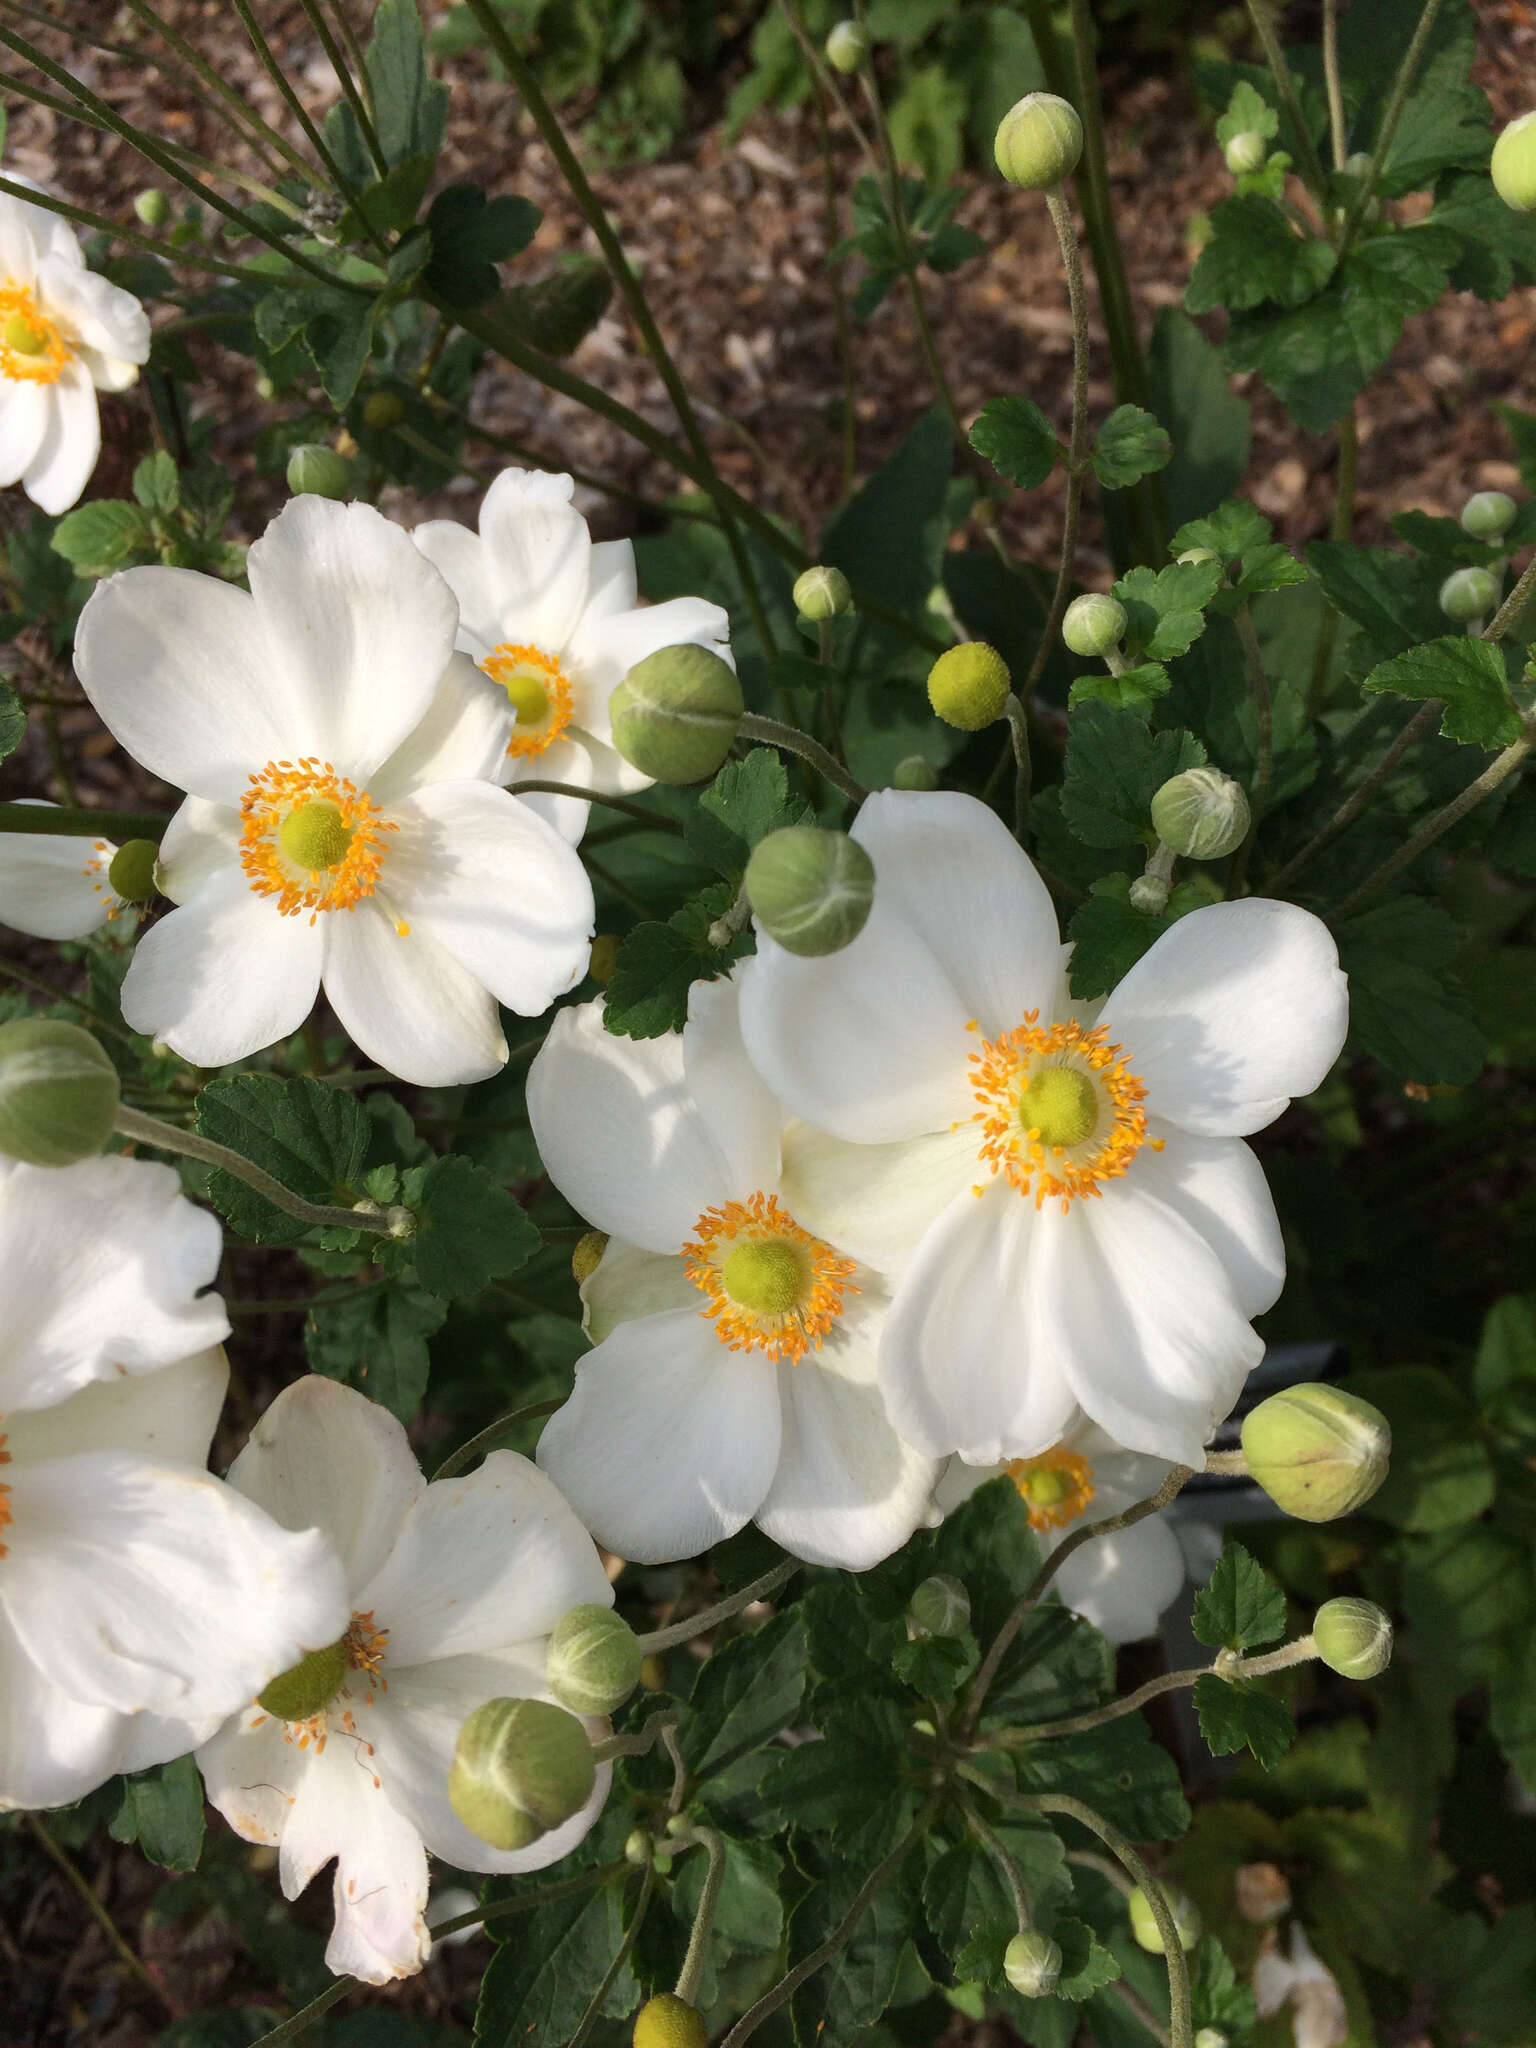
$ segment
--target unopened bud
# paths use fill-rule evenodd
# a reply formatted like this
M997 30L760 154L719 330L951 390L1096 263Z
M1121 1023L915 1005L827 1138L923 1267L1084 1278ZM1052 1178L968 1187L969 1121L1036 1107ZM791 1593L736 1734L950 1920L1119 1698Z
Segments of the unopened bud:
M1260 1925L1279 1918L1290 1910L1292 1901L1291 1889L1283 1872L1272 1862L1263 1861L1239 1867L1234 1874L1234 1892L1237 1911L1247 1921Z
M1044 191L1056 189L1076 168L1083 149L1083 126L1075 109L1064 99L1050 93L1032 92L1020 99L1003 118L995 135L994 154L998 169L1007 180L1022 189Z
M594 1602L571 1607L558 1621L549 1638L546 1655L546 1684L558 1703L579 1715L609 1715L625 1702L639 1684L643 1655L636 1635L626 1622L609 1608Z
M1014 1936L1005 1949L1003 1963L1004 1973L1011 1988L1025 1998L1047 1997L1054 1993L1060 1979L1063 1963L1062 1951L1056 1942L1037 1930L1025 1930Z
M308 1652L298 1663L279 1674L258 1694L256 1704L268 1715L285 1722L303 1722L320 1713L337 1697L351 1667L345 1637L330 1645Z
M81 1027L54 1018L22 1017L0 1026L0 1156L39 1166L64 1167L97 1154L115 1129L120 1083L114 1066L95 1039Z
M587 1231L581 1236L573 1250L571 1261L572 1274L579 1287L596 1271L609 1241L607 1234L599 1231Z
M961 1581L949 1574L934 1574L923 1580L915 1589L908 1603L906 1619L909 1638L928 1637L957 1637L963 1635L970 1626L971 1604L967 1590Z
M1139 1946L1148 1953L1162 1954L1166 1953L1164 1940L1148 1898L1139 1886L1129 1893L1127 1901L1132 1933ZM1187 1952L1193 1949L1200 1937L1202 1923L1198 1909L1187 1895L1164 1887L1164 1896L1172 1916L1180 1947Z
M703 2016L691 2005L674 1994L662 1993L652 1997L642 2005L636 2017L633 2030L633 2048L707 2048L708 2032Z
M1250 805L1241 784L1209 765L1192 767L1162 784L1151 800L1151 820L1160 840L1178 854L1197 860L1214 860L1234 852L1245 840L1250 826Z
M1526 212L1536 210L1536 113L1526 113L1507 125L1494 144L1489 169L1494 188L1505 204L1515 210Z
M650 1654L643 1659L640 1678L641 1685L646 1691L657 1692L666 1690L668 1681L666 1661L660 1654Z
M620 941L616 934L608 933L598 933L591 943L587 974L601 986L606 985L616 968Z
M1011 689L1011 676L1003 657L986 642L970 641L947 650L932 666L926 684L931 707L942 721L962 731L979 731L1002 717Z
M171 205L165 193L157 188L145 187L136 194L133 204L136 215L145 226L156 228L163 226L171 215Z
M160 850L158 844L152 840L136 839L125 843L116 850L108 866L108 885L113 894L126 902L137 903L147 901L157 893L155 876Z
M381 390L370 394L363 404L362 417L364 425L376 431L388 431L400 426L406 418L405 402L395 391Z
M689 784L708 779L722 766L735 739L745 709L739 681L727 660L703 646L685 644L659 649L635 665L609 697L614 747L635 767L658 783Z
M1496 579L1487 568L1469 567L1453 571L1442 584L1439 593L1439 608L1446 616L1459 623L1467 624L1484 616L1496 601L1498 588Z
M1351 1679L1362 1680L1376 1677L1390 1664L1393 1641L1393 1625L1384 1610L1366 1599L1339 1596L1324 1603L1315 1613L1312 1634L1319 1658L1333 1671Z
M1242 1422L1241 1445L1251 1476L1286 1513L1311 1522L1330 1521L1357 1511L1376 1491L1387 1474L1391 1443L1391 1427L1381 1411L1359 1397L1316 1382L1289 1388L1262 1401Z
M582 1722L561 1707L532 1699L500 1698L485 1701L466 1718L459 1731L448 1782L449 1803L464 1826L479 1839L501 1852L521 1849L578 1813L592 1794L596 1763Z
M938 771L934 764L923 755L909 755L898 762L892 774L892 788L910 791L930 791L937 788L939 779Z
M626 1838L623 1849L624 1860L636 1868L643 1868L652 1860L653 1844L650 1836L643 1829L635 1828Z
M839 951L859 935L868 917L875 889L875 869L863 847L848 835L811 826L787 826L767 835L751 853L743 882L759 928L791 954L817 958Z
M1143 873L1131 882L1128 892L1129 906L1142 915L1151 916L1161 915L1167 905L1171 891L1169 881L1159 874Z
M1256 131L1245 131L1234 136L1225 144L1224 154L1226 165L1234 177L1256 172L1265 162L1268 152L1266 139Z
M331 499L345 499L352 489L352 471L349 461L332 448L318 443L304 443L294 448L289 457L286 474L288 490L295 495L311 494Z
M846 613L852 608L852 591L847 577L836 567L817 565L803 571L792 586L792 597L798 613L812 622L823 622Z
M1492 490L1475 493L1465 504L1460 515L1460 523L1464 531L1477 539L1492 543L1502 539L1515 518L1518 509L1515 500L1503 491Z
M1119 647L1126 629L1127 616L1123 606L1113 597L1103 593L1087 593L1073 600L1066 609L1061 628L1062 640L1072 652L1085 657L1102 657Z
M850 19L837 23L828 34L825 45L826 59L833 69L844 75L849 75L857 71L868 56L868 39L858 23Z

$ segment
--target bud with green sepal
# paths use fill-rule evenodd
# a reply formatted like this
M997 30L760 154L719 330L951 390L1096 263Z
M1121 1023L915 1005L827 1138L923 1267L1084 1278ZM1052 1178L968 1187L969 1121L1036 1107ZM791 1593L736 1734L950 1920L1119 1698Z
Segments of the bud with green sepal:
M597 1766L583 1723L561 1707L533 1699L496 1698L485 1702L468 1716L460 1728L449 1776L448 1795L455 1814L473 1835L499 1851L522 1849L579 1812L592 1794Z
M1068 101L1050 93L1032 92L1020 99L1003 118L996 132L994 154L998 169L1009 182L1025 190L1054 191L1073 173L1081 157L1084 137L1081 119Z
M108 866L108 886L112 893L123 901L136 904L148 901L157 893L157 871L160 849L156 842L144 838L127 841L116 850Z
M1501 541L1515 519L1518 508L1515 500L1506 493L1498 490L1477 492L1467 500L1460 515L1460 523L1464 531L1475 538L1491 544Z
M1239 783L1211 765L1200 765L1184 771L1162 784L1153 797L1150 808L1152 824L1161 842L1183 857L1199 860L1217 860L1236 851L1248 835L1251 816L1247 795Z
M714 775L724 762L735 739L745 709L740 684L730 664L711 650L691 643L660 649L635 665L609 697L614 747L629 763L658 783L681 785L700 782Z
M1132 1934L1138 1945L1149 1954L1166 1954L1163 1935L1146 1893L1138 1885L1129 1892L1127 1902ZM1164 1896L1173 1920L1180 1947L1187 1953L1198 1944L1202 1928L1201 1916L1193 1901L1186 1894L1164 1887Z
M793 601L800 616L814 623L822 623L850 612L853 604L851 587L846 576L836 567L816 565L798 575L792 589Z
M1391 1662L1394 1629L1388 1615L1377 1604L1361 1598L1339 1597L1325 1602L1316 1612L1311 1636L1319 1659L1331 1669L1350 1679L1365 1680L1378 1676Z
M272 1718L286 1722L301 1722L321 1713L337 1697L351 1667L345 1636L333 1644L308 1652L299 1662L273 1678L257 1697L256 1704Z
M1261 168L1269 152L1266 137L1254 131L1244 131L1232 137L1225 145L1224 156L1227 169L1236 177L1252 174Z
M1245 1419L1241 1428L1242 1455L1248 1472L1284 1512L1311 1522L1327 1522L1354 1512L1374 1494L1387 1475L1392 1429L1382 1412L1360 1397L1316 1382L1288 1388L1262 1402Z
M389 431L404 423L406 416L405 403L398 393L380 389L370 394L363 404L362 415L364 425L376 431Z
M1061 630L1063 642L1072 652L1086 658L1097 657L1107 660L1119 650L1127 626L1127 616L1123 606L1112 596L1102 593L1086 593L1073 600L1064 613Z
M981 641L970 641L945 651L932 666L926 683L929 701L938 718L956 729L969 732L983 729L1003 717L1011 689L1011 676L1006 663L996 649Z
M1494 189L1508 207L1526 213L1536 209L1536 111L1518 117L1504 128L1493 147L1489 168Z
M635 2019L632 2038L634 2048L707 2048L708 2031L702 2016L694 2006L672 1993L661 1993L650 1998L641 2007Z
M133 203L135 214L146 227L154 228L164 226L171 216L171 204L165 193L158 188L145 187L136 194Z
M294 448L289 457L286 474L288 490L295 495L308 494L336 500L348 498L352 488L352 464L334 449L318 443L304 443Z
M907 1606L906 1623L909 1638L934 1637L961 1637L970 1627L971 1603L967 1590L960 1580L949 1574L934 1574L923 1580L913 1592Z
M115 1129L120 1093L117 1071L97 1041L85 1029L58 1019L25 1016L0 1026L0 1156L43 1167L66 1166L98 1154Z
M1453 571L1441 585L1438 599L1440 610L1449 618L1458 623L1470 626L1485 617L1497 600L1498 582L1487 568L1469 567Z
M1062 1951L1056 1942L1037 1930L1023 1930L1012 1938L1005 1949L1003 1963L1004 1974L1011 1988L1021 1996L1032 1999L1051 1996L1059 1983L1063 1965Z
M800 957L820 957L839 951L857 937L868 918L875 887L875 870L863 847L845 833L796 824L768 834L751 853L743 883L759 928L787 951Z
M1171 885L1167 876L1149 870L1131 881L1127 894L1127 899L1132 909L1144 916L1159 916L1166 909L1171 892Z
M867 59L869 46L866 34L855 20L846 19L834 25L827 37L825 45L825 57L832 68L845 76L855 73Z
M610 1715L626 1701L639 1683L643 1653L633 1630L610 1608L587 1602L570 1609L560 1618L551 1634L546 1653L546 1684L557 1702L575 1714Z
M892 774L892 788L910 791L930 791L938 788L939 776L938 771L934 764L923 755L910 755L898 762Z

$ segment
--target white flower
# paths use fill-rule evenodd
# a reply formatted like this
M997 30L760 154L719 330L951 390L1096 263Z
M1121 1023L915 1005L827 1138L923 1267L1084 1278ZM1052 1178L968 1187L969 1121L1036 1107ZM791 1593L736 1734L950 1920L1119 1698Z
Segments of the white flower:
M322 987L343 1027L366 1056L407 1081L438 1086L488 1077L507 1056L496 1004L536 1016L585 973L593 915L591 891L577 854L540 818L490 781L505 748L510 716L453 648L457 612L451 592L404 534L367 505L293 498L249 552L250 594L195 571L155 566L128 569L98 585L79 621L76 668L99 713L136 760L190 792L161 843L163 888L180 905L141 938L122 990L124 1018L202 1066L225 1065L281 1040L302 1025Z
M237 1713L197 1754L210 1799L244 1839L277 1846L283 1895L292 1900L333 1857L335 1926L325 1957L331 1969L377 1983L418 1971L429 1955L427 1851L466 1871L534 1871L570 1852L595 1821L607 1794L611 1768L600 1764L593 1795L579 1814L518 1852L498 1852L468 1833L449 1803L447 1778L464 1718L490 1697L549 1698L544 1675L547 1636L573 1604L612 1604L612 1590L589 1537L550 1481L520 1455L493 1451L472 1476L425 1483L399 1421L360 1394L313 1376L287 1388L269 1408L230 1472L230 1482L289 1527L317 1520L341 1553L352 1612L343 1637L348 1673L330 1702L305 1721L279 1721L254 1704Z
M1041 1454L979 1469L953 1458L941 1473L934 1492L935 1507L946 1514L992 1477L1004 1472L1013 1479L1044 1554L1048 1556L1076 1529L1114 1516L1153 1494L1171 1470L1170 1464L1123 1450L1092 1423L1081 1423L1065 1438ZM1081 1545L1061 1565L1053 1582L1064 1604L1095 1625L1113 1643L1130 1642L1155 1633L1160 1616L1181 1591L1185 1576L1184 1552L1172 1527L1161 1513Z
M1314 1951L1300 1923L1293 1920L1290 1931L1290 1957L1284 1956L1273 1931L1255 1962L1252 1979L1258 2016L1265 2019L1275 2013L1288 1998L1291 2002L1293 2034L1296 2048L1341 2048L1351 2034L1347 2006L1336 1978Z
M572 502L572 478L509 467L492 482L481 507L478 536L453 521L428 521L414 529L413 539L451 585L461 609L458 645L506 692L517 713L502 779L551 779L612 793L648 787L648 781L612 748L608 698L632 666L660 648L687 643L703 645L729 661L729 618L721 607L694 596L638 607L634 550L629 540L595 543ZM578 800L537 793L527 799L575 842L585 829L588 805Z
M126 905L110 886L109 871L118 847L111 840L37 833L0 832L0 922L32 936L59 941L85 938L121 915Z
M20 481L28 497L46 513L60 514L76 502L95 468L101 443L96 390L120 391L133 383L150 350L149 318L137 299L88 269L76 238L61 216L8 194L0 194L0 486Z
M306 1648L329 1641L346 1610L338 1565L323 1536L288 1533L204 1469L228 1374L218 1345L229 1329L220 1297L198 1291L214 1278L221 1244L216 1220L187 1203L167 1166L104 1156L61 1169L0 1165L0 1450L0 1806L47 1807L76 1800L115 1773L181 1755Z
M530 1070L526 1100L541 1159L566 1199L612 1239L583 1290L596 1349L578 1363L573 1395L546 1426L536 1455L602 1542L630 1560L655 1562L693 1556L752 1520L777 1543L807 1560L861 1570L895 1551L925 1516L935 1466L898 1441L875 1383L877 1345L888 1298L884 1278L804 1230L780 1199L780 1109L750 1069L739 1037L736 988L721 980L693 988L685 1032L640 1042L606 1033L600 1003L561 1012Z
M1180 919L1127 974L1094 1016L1070 999L1051 901L1040 877L996 815L970 796L886 791L867 800L853 829L876 867L875 902L867 925L845 950L822 959L795 959L764 937L742 974L742 1027L749 1053L771 1089L809 1125L786 1145L784 1189L802 1222L901 1278L882 1342L881 1382L895 1426L917 1448L985 1465L1046 1450L1088 1416L1125 1447L1192 1466L1263 1350L1249 1320L1274 1303L1283 1281L1283 1241L1261 1169L1242 1140L1321 1082L1345 1038L1347 991L1322 922L1290 904L1253 899L1201 908Z

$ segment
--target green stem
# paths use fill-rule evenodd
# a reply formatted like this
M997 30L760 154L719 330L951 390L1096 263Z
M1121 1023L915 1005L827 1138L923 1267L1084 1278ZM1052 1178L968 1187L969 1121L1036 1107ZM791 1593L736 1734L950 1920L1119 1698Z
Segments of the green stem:
M647 1864L644 1869L641 1887L632 1916L610 1963L587 2005L565 2048L582 2048L601 2016L608 1993L634 1947L646 1917L656 1884L656 1872L653 1864Z
M643 1653L648 1656L690 1640L708 1631L758 1601L771 1597L801 1566L800 1561L792 1557L732 1595L682 1622L637 1637Z
M567 1397L561 1396L521 1407L502 1416L479 1432L441 1463L432 1476L434 1482L455 1476L483 1451L487 1450L520 1423L552 1414L563 1405Z
M1337 428L1338 449L1336 495L1330 523L1329 539L1335 542L1348 542L1352 532L1358 464L1358 433L1354 403L1339 421ZM1332 660L1339 618L1333 606L1324 602L1307 691L1307 708L1309 715L1315 714L1322 704Z
M1251 813L1248 831L1232 859L1227 880L1227 895L1233 898L1243 893L1249 861L1265 810L1273 771L1273 718L1272 695L1261 648L1246 601L1235 610L1232 618L1243 652L1256 713L1258 740L1255 773L1250 793Z
M126 226L106 216L20 184L0 174L0 194L21 199L78 225L98 231L157 257L170 264L271 287L271 275L216 258L193 255ZM9 74L0 74L0 85L8 89L24 90Z
M430 1930L435 1941L453 1933L511 1914L543 1907L600 1887L629 1874L633 1867L621 1857L571 1879L512 1898L492 1902L489 1906L481 1906L437 1924ZM256 2042L252 2048L266 2048L265 2042Z
M320 41L354 115L366 146L380 176L386 176L390 168L381 148L373 121L359 91L348 61L330 30L315 0L300 0L303 10Z
M1322 0L1322 50L1325 87L1328 105L1332 162L1335 171L1343 169L1347 157L1346 126L1338 54L1338 0Z
M1031 668L1017 695L1027 711L1064 618L1075 563L1082 497L1088 465L1088 402L1089 334L1081 257L1071 215L1063 190L1058 186L1044 195L1057 237L1065 269L1073 331L1073 379L1071 424L1067 464L1067 490L1060 562L1051 602Z
M654 1716L638 1729L621 1733L593 1742L591 1746L594 1758L598 1763L647 1754L664 1735L667 1728L675 1728L675 1717Z
M1007 1739L988 1746L1009 1747L1084 1733L1139 1710L1157 1696L1196 1684L1202 1677L1214 1675L1228 1682L1264 1677L1316 1657L1316 1647L1310 1635L1263 1656L1251 1658L1224 1652L1209 1665L1166 1673L1148 1681L1134 1691L1084 1714L1006 1731Z
M697 1827L692 1832L692 1840L706 1848L708 1865L683 1964L676 1982L674 1995L690 2005L695 2004L726 1871L725 1849L721 1837L712 1829Z
M516 780L508 786L512 794L547 793L572 797L623 813L658 831L682 836L686 828L679 822L621 797L562 782L536 778Z
M169 813L134 812L0 802L0 831L93 839L101 837L122 841L138 838L159 841L170 823Z
M330 178L337 195L350 202L355 196L341 172L340 167L274 54L247 0L231 0L254 51Z
M963 1809L968 1826L982 1843L1001 1873L1010 1896L1019 1930L1026 1933L1032 1926L1031 1904L1018 1866L1002 1842L970 1804L966 1803Z
M246 101L193 46L156 13L148 0L123 0L134 16L151 27L175 54L178 60L190 69L199 83L223 105L233 125L271 165L274 150L309 184L314 179L313 167L280 131L273 128L254 113ZM152 60L163 66L163 57ZM125 53L141 58L140 52Z
M54 1002L71 1004L90 1020L94 1028L108 1032L132 1044L135 1036L121 1022L99 1014L83 999L54 985L9 959L0 958L0 975L32 988Z
M1440 701L1431 699L1419 708L1404 725L1374 768L1317 833L1274 876L1266 878L1266 892L1277 896L1331 841L1360 815L1412 744L1432 729L1444 708Z
M1005 703L1005 715L1008 725L1015 766L1015 835L1022 844L1026 832L1030 801L1032 774L1027 712L1019 697L1011 691Z
M262 2036L253 2044L253 2048L276 2048L301 2036L312 2022L337 2003L349 1992L359 1988L359 1980L344 1975L337 1979L315 1998L277 2027Z
M1398 127L1416 74L1441 4L1441 0L1426 0L1414 33L1398 67L1365 173L1348 213L1339 245L1339 260L1341 264L1356 240L1374 196L1386 158Z
M27 1813L24 1818L30 1831L81 1900L133 1977L174 2018L178 2016L176 2007L123 1936L107 1908L69 1856L55 1841L39 1816Z
M1264 51L1291 133L1296 152L1298 172L1322 211L1322 217L1327 222L1326 193L1326 176L1294 92L1288 68L1269 12L1269 0L1246 0L1248 14Z
M850 775L827 749L803 731L780 721L748 712L742 717L738 731L740 737L769 744L793 753L805 760L854 803L861 804L870 793Z
M1509 632L1536 587L1536 555L1530 562L1481 634L1482 638L1491 642L1498 642Z

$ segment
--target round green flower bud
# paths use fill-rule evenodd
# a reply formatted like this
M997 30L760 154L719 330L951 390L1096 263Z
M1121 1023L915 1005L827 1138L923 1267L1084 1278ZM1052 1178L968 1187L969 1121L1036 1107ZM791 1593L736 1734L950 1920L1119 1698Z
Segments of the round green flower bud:
M352 471L350 462L335 450L322 444L304 443L294 448L289 457L286 474L288 490L295 495L312 494L331 499L346 499L352 487Z
M1489 570L1477 566L1455 570L1442 583L1439 593L1439 607L1444 614L1457 623L1468 624L1484 616L1496 602L1498 589L1497 581Z
M1139 1946L1148 1953L1162 1954L1166 1953L1163 1937L1148 1898L1139 1886L1130 1891L1127 1902L1132 1933ZM1202 1923L1198 1909L1187 1895L1164 1886L1164 1893L1171 1911L1181 1948L1186 1952L1194 1948L1200 1937Z
M1005 1949L1003 1967L1008 1983L1016 1993L1027 1998L1050 1997L1059 1982L1063 1963L1062 1952L1056 1942L1037 1930L1025 1930L1012 1938Z
M1083 149L1083 131L1080 117L1068 101L1052 94L1033 91L1019 100L1004 117L995 135L994 154L998 168L1007 180L1022 189L1044 191L1055 189L1075 170Z
M1131 881L1128 893L1130 907L1146 917L1160 915L1166 907L1171 893L1168 881L1158 875L1145 873Z
M847 577L836 567L817 565L802 572L793 585L792 595L798 614L813 622L822 622L847 613L852 607L852 591Z
M1001 655L985 642L971 641L947 650L932 666L926 684L931 707L942 721L962 731L979 731L1002 717L1011 688L1011 675Z
M609 698L614 746L627 761L658 783L687 784L701 781L715 774L727 757L745 709L739 682L730 665L719 655L701 646L686 644L660 649L634 666Z
M406 416L406 408L403 399L394 391L380 390L370 394L363 404L362 415L364 426L377 431L387 431L402 425Z
M639 2010L633 2028L633 2048L707 2048L708 2032L703 2016L691 2005L674 1994L662 1993L651 1997Z
M1062 621L1061 634L1064 643L1072 652L1085 657L1103 657L1120 646L1126 628L1127 616L1122 605L1114 597L1101 593L1087 593L1076 598L1068 606Z
M939 773L935 765L923 755L910 755L898 762L892 774L892 788L910 791L930 791L938 787Z
M1325 1602L1316 1612L1312 1633L1319 1657L1332 1670L1350 1679L1365 1680L1378 1676L1390 1664L1394 1629L1386 1612L1374 1603L1360 1598L1338 1597Z
M1245 131L1234 136L1225 144L1224 154L1226 165L1234 177L1256 172L1264 163L1268 154L1267 140L1257 132Z
M1179 855L1198 860L1216 860L1236 850L1247 836L1250 823L1250 805L1240 783L1209 765L1188 769L1161 785L1151 800L1151 822L1161 841Z
M521 1849L578 1813L592 1794L596 1768L591 1746L581 1722L560 1706L524 1698L498 1698L486 1701L466 1718L458 1734L448 1785L449 1800L458 1818L477 1838L502 1851Z
M868 53L868 39L856 21L849 19L837 23L828 34L824 48L827 61L833 69L844 75L850 75L856 72L866 60Z
M1317 1382L1293 1387L1267 1398L1248 1415L1241 1426L1242 1450L1252 1477L1285 1512L1306 1521L1327 1522L1354 1512L1373 1495L1386 1476L1391 1446L1391 1427L1382 1412L1359 1397Z
M571 1607L559 1620L551 1634L546 1652L546 1684L556 1700L575 1714L608 1716L626 1701L639 1683L643 1654L632 1628L610 1609L594 1602Z
M623 1849L624 1860L636 1868L643 1868L652 1861L653 1845L650 1835L643 1829L635 1828L626 1838Z
M907 1607L907 1629L909 1637L960 1637L970 1627L971 1605L967 1590L961 1581L949 1574L934 1574L923 1580L913 1592Z
M787 826L767 835L751 853L743 882L759 927L787 951L801 957L819 957L839 951L857 937L868 917L875 889L875 869L863 847L844 833L807 826Z
M144 839L127 841L117 849L108 867L108 884L111 891L125 902L136 903L147 901L157 893L155 874L160 852L157 842Z
M1525 113L1506 126L1494 144L1489 169L1497 195L1512 209L1524 212L1536 210L1536 113Z
M1220 2030L1214 2027L1203 2027L1195 2033L1193 2048L1229 2048L1228 2037Z
M309 1652L296 1664L273 1678L257 1697L257 1705L274 1718L287 1722L304 1721L323 1711L338 1694L350 1668L346 1642L343 1637L333 1644Z
M1477 539L1492 543L1501 540L1515 518L1518 509L1515 500L1501 490L1477 492L1465 503L1460 516L1460 523L1464 531Z
M87 1031L63 1020L26 1016L0 1026L0 1156L39 1166L66 1166L98 1154L114 1129L119 1099L119 1078L106 1053Z
M147 187L137 193L133 202L135 213L143 224L151 228L162 227L171 216L171 205L165 193L157 188Z

